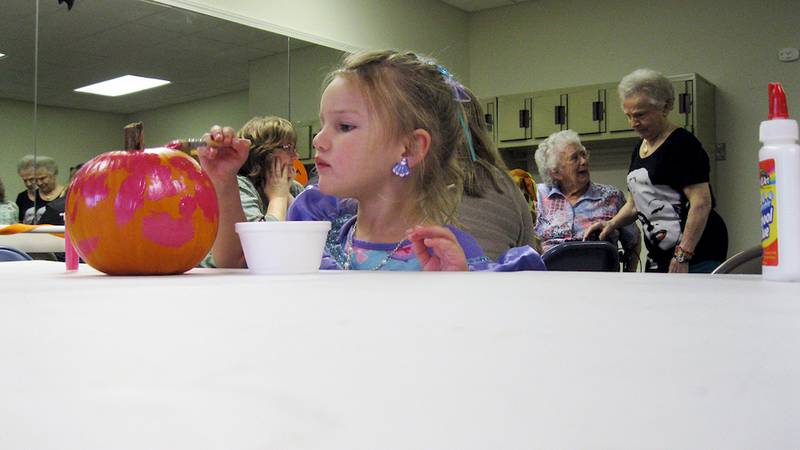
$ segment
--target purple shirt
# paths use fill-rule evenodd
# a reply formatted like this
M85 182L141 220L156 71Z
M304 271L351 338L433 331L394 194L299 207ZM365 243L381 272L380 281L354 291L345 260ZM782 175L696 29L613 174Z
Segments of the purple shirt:
M592 224L609 220L614 217L626 202L624 194L614 186L594 183L590 183L588 189L573 206L556 186L552 186L541 183L537 184L537 195L538 199L537 220L535 227L535 234L541 239L544 252L556 245L566 241L575 240L582 240L585 232ZM635 226L631 224L614 232L608 240L615 245L620 240L625 251L634 248L639 240L639 233Z
M345 258L347 257L345 249L348 234L356 219L357 203L352 199L341 199L321 193L317 187L312 185L299 194L290 207L287 214L287 220L327 220L333 223L327 239L321 265L322 269L341 269ZM494 271L498 272L532 270L546 270L540 255L528 246L512 248L499 257L498 262L493 262L487 258L473 237L453 226L448 226L455 236L464 251L470 271ZM419 270L419 265L407 264L413 256L403 246L391 257L397 261L388 262L381 269ZM381 251L385 254L393 251L396 245L374 244L356 241L355 245L369 251ZM370 256L365 254L366 259ZM417 258L413 257L415 263Z

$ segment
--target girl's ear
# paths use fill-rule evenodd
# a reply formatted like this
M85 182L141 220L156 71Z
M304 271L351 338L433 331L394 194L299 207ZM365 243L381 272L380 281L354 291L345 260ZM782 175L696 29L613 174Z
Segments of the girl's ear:
M411 169L416 166L424 160L430 148L431 137L427 130L421 129L415 129L412 134L406 146L403 156L407 158L408 165Z

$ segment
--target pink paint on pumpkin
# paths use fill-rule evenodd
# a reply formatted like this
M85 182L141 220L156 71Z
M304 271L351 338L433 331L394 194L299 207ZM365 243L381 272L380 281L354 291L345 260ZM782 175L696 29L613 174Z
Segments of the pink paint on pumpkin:
M146 178L144 174L140 172L132 172L122 183L115 199L114 210L115 208L115 218L117 225L123 226L132 220L135 213L144 203L144 193L146 186Z
M207 220L212 221L219 215L219 211L216 196L216 192L208 177L202 172L200 167L195 161L183 156L174 156L169 158L169 162L176 168L188 174L189 178L195 182L195 197L200 208L204 216Z
M219 209L215 190L208 180L204 180L202 183L198 183L195 187L195 197L200 208L205 218L209 221L215 221L219 214Z
M75 247L79 255L85 259L89 255L98 247L100 237L92 237L90 238L82 239L75 242Z
M194 212L197 208L197 201L194 197L185 196L180 199L179 206L179 213L181 218L184 219L190 220Z
M147 186L146 194L148 199L155 201L174 196L185 188L181 183L173 179L170 167L159 163L159 165L150 169L149 174L149 182Z
M177 248L182 246L194 238L195 231L190 217L182 217L178 219L174 219L167 213L155 213L142 218L142 230L145 237L160 245L168 247Z
M182 155L168 157L169 164L181 171L187 173L190 179L196 182L200 182L204 177L199 166L191 159Z
M106 182L107 177L107 173L101 173L95 176L82 177L82 183L80 186L80 190L86 206L90 208L94 207L98 203L106 198L109 192Z

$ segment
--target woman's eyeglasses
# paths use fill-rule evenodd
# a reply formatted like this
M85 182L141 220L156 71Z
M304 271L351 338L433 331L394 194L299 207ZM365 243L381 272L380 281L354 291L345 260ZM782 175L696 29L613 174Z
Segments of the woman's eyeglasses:
M288 153L297 153L296 147L295 144L286 144L284 145L277 146L276 145L275 150L285 151Z

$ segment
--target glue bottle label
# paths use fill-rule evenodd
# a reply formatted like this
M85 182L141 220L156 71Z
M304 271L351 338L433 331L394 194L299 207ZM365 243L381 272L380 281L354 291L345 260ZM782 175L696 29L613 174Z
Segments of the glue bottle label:
M763 252L762 261L762 265L767 266L778 266L778 237L776 185L775 163L775 159L766 159L759 162L760 194L761 228L761 239Z

